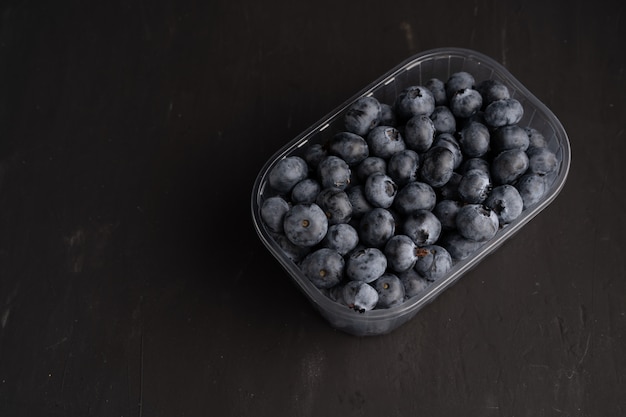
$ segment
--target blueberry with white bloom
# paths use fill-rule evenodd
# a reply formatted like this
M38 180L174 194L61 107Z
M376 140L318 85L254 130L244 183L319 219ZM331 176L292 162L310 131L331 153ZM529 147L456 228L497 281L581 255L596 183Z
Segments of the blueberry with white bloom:
M268 228L273 232L279 233L283 232L283 225L284 215L289 211L290 207L289 203L283 198L279 196L275 196L265 199L263 202L260 209L260 214L263 221Z
M391 177L385 174L379 173L374 173L368 177L364 185L364 192L366 197L371 204L376 207L388 208L391 206L398 191L398 187Z
M373 156L377 156L384 159L389 159L392 155L405 149L406 145L399 130L391 126L378 126L371 130L367 136L366 141L369 147L369 154Z
M326 215L322 209L316 204L309 204L303 203L292 206L289 211L285 214L283 224L284 232L288 239L297 246L310 247L315 245L322 241L328 230L328 220Z
M383 252L377 248L366 247L352 251L346 259L345 270L346 277L350 280L369 283L374 281L384 274L387 268L387 260Z
M341 223L346 223L350 221L352 214L352 206L347 194L344 190L334 187L330 187L322 190L318 195L315 202L324 212L328 220L328 224L331 225Z
M524 113L524 109L521 103L517 100L513 98L495 100L486 107L484 111L484 119L488 126L493 127L498 127L516 124L522 119Z
M280 193L284 194L288 194L297 183L308 177L309 168L306 162L303 158L296 156L288 156L278 161L274 167L270 171L268 175L268 182L271 187Z
M387 258L388 266L392 271L399 272L406 271L414 266L417 259L417 252L418 248L414 241L408 236L401 234L397 234L390 238L385 245L383 252Z
M345 262L343 256L333 249L329 248L320 248L307 255L301 263L300 267L303 273L317 288L326 289L333 287L340 283L343 279Z
M369 148L364 138L357 134L349 132L337 132L331 139L328 146L329 154L338 156L344 160L350 166L356 165L369 156Z
M395 106L396 114L403 120L407 120L412 117L418 115L423 115L430 116L435 107L435 100L433 94L426 87L414 85L406 88L400 92L395 101Z
M432 145L437 131L433 121L428 115L417 115L410 118L405 124L403 132L403 137L407 148L420 153L427 151Z
M392 214L387 210L383 208L375 208L361 217L358 228L359 236L361 243L368 246L378 248L382 248L395 233L396 221Z
M352 104L348 108L344 118L344 122L346 130L361 136L367 135L368 132L379 124L381 119L381 106L377 98L371 97L360 97Z
M430 211L426 210L418 210L407 215L402 225L402 232L413 240L418 246L422 246L434 244L438 239L441 233L442 227L441 223L437 217Z
M372 286L365 282L357 281L348 281L342 288L342 300L348 307L360 313L363 313L371 310L375 308L378 302L378 293Z
M499 229L499 220L497 214L489 208L480 204L468 204L460 208L456 216L456 223L458 232L465 238L480 242L484 242L494 237Z
M395 274L389 273L385 273L373 283L373 285L378 294L378 299L377 308L389 308L401 304L405 298L405 291L404 286L399 278Z
M317 170L318 178L323 188L335 187L337 188L344 189L351 183L351 171L349 166L341 157L330 155L320 161Z
M505 184L494 188L483 204L494 211L497 215L501 226L513 221L519 217L523 210L523 200L518 190L513 185Z

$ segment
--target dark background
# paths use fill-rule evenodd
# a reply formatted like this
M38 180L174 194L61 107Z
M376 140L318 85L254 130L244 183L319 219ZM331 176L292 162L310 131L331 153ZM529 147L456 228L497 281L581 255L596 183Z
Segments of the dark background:
M0 1L0 416L588 416L626 416L626 244L625 233L626 7L619 1L361 1L357 2L140 0L95 2ZM252 184L264 163L277 149L363 87L414 53L443 45L472 48L498 60L555 113L569 134L573 158L567 185L555 201L507 243L398 330L382 337L356 338L332 329L312 308L256 236L249 213Z

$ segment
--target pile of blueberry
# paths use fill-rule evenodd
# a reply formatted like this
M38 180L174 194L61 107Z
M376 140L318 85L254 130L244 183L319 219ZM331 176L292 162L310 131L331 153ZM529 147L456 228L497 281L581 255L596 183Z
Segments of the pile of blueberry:
M308 144L298 155L290 155L277 162L267 175L271 194L261 204L260 215L278 245L312 283L333 300L359 312L396 306L422 292L433 282L444 277L456 261L465 259L494 237L498 230L517 219L524 210L541 200L549 186L546 178L558 169L559 162L539 130L518 125L524 113L523 105L511 95L507 85L492 79L476 82L472 74L460 70L445 80L432 78L423 85L410 86L399 93L393 103L383 103L372 96L362 97L350 105L343 116L344 129L338 131L325 143Z

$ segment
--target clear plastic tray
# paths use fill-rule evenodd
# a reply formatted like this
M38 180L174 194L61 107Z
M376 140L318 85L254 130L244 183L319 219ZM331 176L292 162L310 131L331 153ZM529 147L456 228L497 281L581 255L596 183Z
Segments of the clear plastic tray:
M365 336L385 334L397 328L412 318L424 307L513 235L553 201L564 186L569 171L571 154L568 138L562 125L552 112L499 63L484 54L471 50L459 48L438 48L414 55L376 80L289 142L269 159L260 172L253 186L251 204L253 223L259 237L269 251L274 256L317 311L335 328L356 336ZM335 133L344 129L343 116L348 106L361 96L373 96L382 102L392 104L399 92L410 85L422 85L431 78L436 77L445 81L453 72L466 71L473 75L477 83L485 79L495 79L504 83L509 89L512 97L520 101L524 108L524 116L518 125L538 129L547 140L549 149L555 153L559 161L559 168L549 181L550 186L542 200L525 210L515 221L500 229L494 237L468 258L456 262L445 277L434 282L422 293L411 298L398 306L387 309L378 309L359 313L334 301L312 284L283 252L261 220L260 208L264 199L268 197L267 175L277 162L287 156L300 154L302 147L306 144L326 142Z

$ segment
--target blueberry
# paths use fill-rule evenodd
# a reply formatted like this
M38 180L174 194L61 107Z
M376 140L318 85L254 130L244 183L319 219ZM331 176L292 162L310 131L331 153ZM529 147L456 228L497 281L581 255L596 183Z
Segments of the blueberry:
M433 147L426 152L422 158L420 173L422 180L433 187L441 187L449 181L453 174L457 160L452 151L444 147L439 146L437 147Z
M498 217L500 225L502 226L511 222L518 218L521 214L523 210L523 201L521 196L517 189L514 186L507 184L495 187L484 203L484 204L496 213Z
M293 205L285 215L283 224L284 232L288 239L296 245L306 247L313 246L321 242L327 232L328 226L328 220L323 210L316 204L309 204L304 203Z
M369 131L380 123L381 115L381 107L379 101L373 97L360 97L352 104L348 108L344 118L344 122L346 130L361 136L367 135Z
M322 246L336 250L340 254L344 256L356 248L359 242L358 233L354 227L346 223L338 223L340 224L329 225L327 233L321 244Z
M467 204L460 208L456 216L456 223L458 232L465 238L480 242L484 242L495 236L499 228L499 220L497 214L489 208L479 204Z
M347 163L342 158L333 155L329 155L320 161L317 170L318 178L323 188L335 187L337 188L344 189L351 183L351 171Z
M413 240L418 246L422 246L434 244L439 237L442 229L441 221L430 211L426 210L418 210L407 215L402 225L402 232Z
M334 187L330 187L322 190L318 195L315 202L324 212L328 220L328 224L331 225L341 223L346 223L350 221L352 214L352 206L347 194L344 190Z
M312 252L305 257L301 263L300 267L303 273L317 288L324 289L330 288L340 283L343 279L345 262L343 256L335 250L330 248L321 248Z
M530 127L526 127L525 130L529 138L529 149L538 148L543 148L547 147L547 141L542 133L535 128Z
M529 159L526 153L520 149L511 149L499 153L493 160L491 166L491 173L494 184L499 185L512 183L523 175L527 171L529 164Z
M387 171L387 163L385 159L378 157L370 156L355 167L356 172L356 176L359 181L365 182L370 175L374 173L381 173L385 174Z
M460 168L459 171L461 174L465 174L465 173L475 169L482 170L485 174L490 175L491 167L489 161L483 158L477 157L465 159Z
M391 206L398 191L398 187L391 177L385 174L379 173L374 173L368 177L364 185L364 192L366 197L371 204L376 207L388 208Z
M465 89L469 89L473 88L475 84L475 80L472 74L468 72L464 71L459 71L451 74L446 81L445 86L447 99L450 100L455 93L459 90Z
M409 270L402 272L396 274L404 286L405 298L410 298L415 296L423 292L430 284L430 282L419 274L414 268L409 269Z
M352 218L359 218L374 208L369 202L366 198L363 185L356 185L346 189L346 193L352 207Z
M529 157L529 172L541 175L546 175L556 171L559 164L556 154L547 148L543 147L537 147L528 150L527 154Z
M381 107L381 116L380 125L391 126L397 126L397 118L394 110L392 106L386 103L380 103Z
M443 231L456 229L456 216L463 204L456 200L445 199L439 201L433 209L432 211L435 216L440 220L442 227Z
M450 100L450 109L453 115L459 118L467 118L471 116L481 109L482 105L482 97L479 92L471 88L464 88L456 91L449 100Z
M490 133L488 128L483 123L473 121L467 124L459 131L458 142L461 149L464 155L469 158L483 157L490 149Z
M396 210L402 215L406 215L417 210L432 210L435 206L437 199L434 189L429 185L423 182L417 181L413 181L400 188L394 200L393 207Z
M435 106L443 106L447 105L447 97L445 87L445 82L438 78L430 78L424 85L431 93L435 101Z
M284 234L272 234L274 240L280 248L285 256L293 262L297 264L301 262L304 258L304 257L310 253L311 249L310 247L305 247L297 245L290 241L288 237Z
M520 149L524 151L528 149L530 141L525 129L517 125L506 125L498 128L494 130L491 136L491 148L497 153L505 150L514 149Z
M419 156L414 150L406 149L393 155L389 160L387 164L387 174L398 186L402 186L412 181L418 180Z
M369 311L375 308L378 302L378 292L370 285L364 282L358 281L350 281L343 286L342 295L342 300L347 306L356 311L362 313Z
M452 133L456 132L456 120L454 115L450 109L446 106L437 106L434 110L430 117L434 125L436 133Z
M404 285L396 275L391 273L385 273L373 283L373 285L378 294L378 302L376 306L378 308L389 308L400 304L404 301L405 295Z
M492 189L492 184L490 176L481 169L474 169L464 173L460 181L458 188L458 193L463 202L475 204L484 202Z
M389 159L392 155L405 149L406 145L398 129L390 126L378 126L370 131L370 132L367 136L366 141L369 147L370 155L380 157L384 159Z
M319 143L310 144L305 150L303 157L306 162L311 169L315 170L318 166L321 161L328 155L328 150L326 146Z
M358 281L369 283L374 281L384 274L387 268L387 260L383 252L377 248L366 247L364 248L358 249L350 253L346 260L345 269L346 276L349 280Z
M478 84L476 88L483 97L483 106L485 107L492 102L497 100L510 98L510 93L508 87L501 82L495 79L486 79Z
M408 236L402 234L398 234L391 237L387 242L384 248L383 252L387 258L388 266L392 271L399 272L406 271L414 266L417 259L417 252L418 248L414 241Z
M303 158L296 156L288 156L278 161L274 167L270 171L268 175L268 182L271 187L280 193L284 194L288 194L297 183L308 177L308 166L306 162Z
M522 104L518 100L511 98L506 99L502 99L494 101L485 108L484 113L485 122L491 127L501 127L501 126L517 124L522 119L524 111Z
M431 146L434 140L436 133L436 128L432 119L426 115L417 115L410 118L405 124L403 137L407 148L420 153L427 151Z
M311 203L315 201L318 195L322 188L320 183L316 180L312 178L306 178L301 181L294 186L291 192L291 200L293 204L302 203Z
M414 266L414 269L422 276L428 280L433 281L443 278L449 271L452 267L453 264L451 255L446 249L439 245L434 244L422 247L418 252L418 256Z
M466 238L456 231L453 231L443 234L438 244L446 249L451 256L453 260L463 260L469 257L484 245L484 242L481 242Z
M437 148L437 146L444 147L450 150L453 154L455 159L454 162L454 169L459 167L463 160L463 155L460 146L458 142L452 134L448 133L441 133L436 136L432 146Z
M540 201L547 191L548 187L544 176L532 173L528 173L519 178L515 185L519 192L524 204L524 209L528 208Z
M274 196L266 199L263 202L260 209L260 214L261 218L270 231L278 233L284 232L283 225L284 215L289 211L290 207L289 203L286 200L279 196Z
M332 138L329 143L328 148L329 153L343 159L348 165L352 166L358 164L369 156L369 149L365 139L357 134L349 132L337 132Z
M387 210L383 208L374 208L373 210L363 215L359 223L358 229L360 241L365 245L378 248L382 248L386 243L395 233L395 228L396 222L392 214Z
M430 116L435 107L435 100L433 94L426 88L422 86L410 86L400 92L395 101L395 108L397 116L404 120L407 120L412 117L418 115L423 115Z

